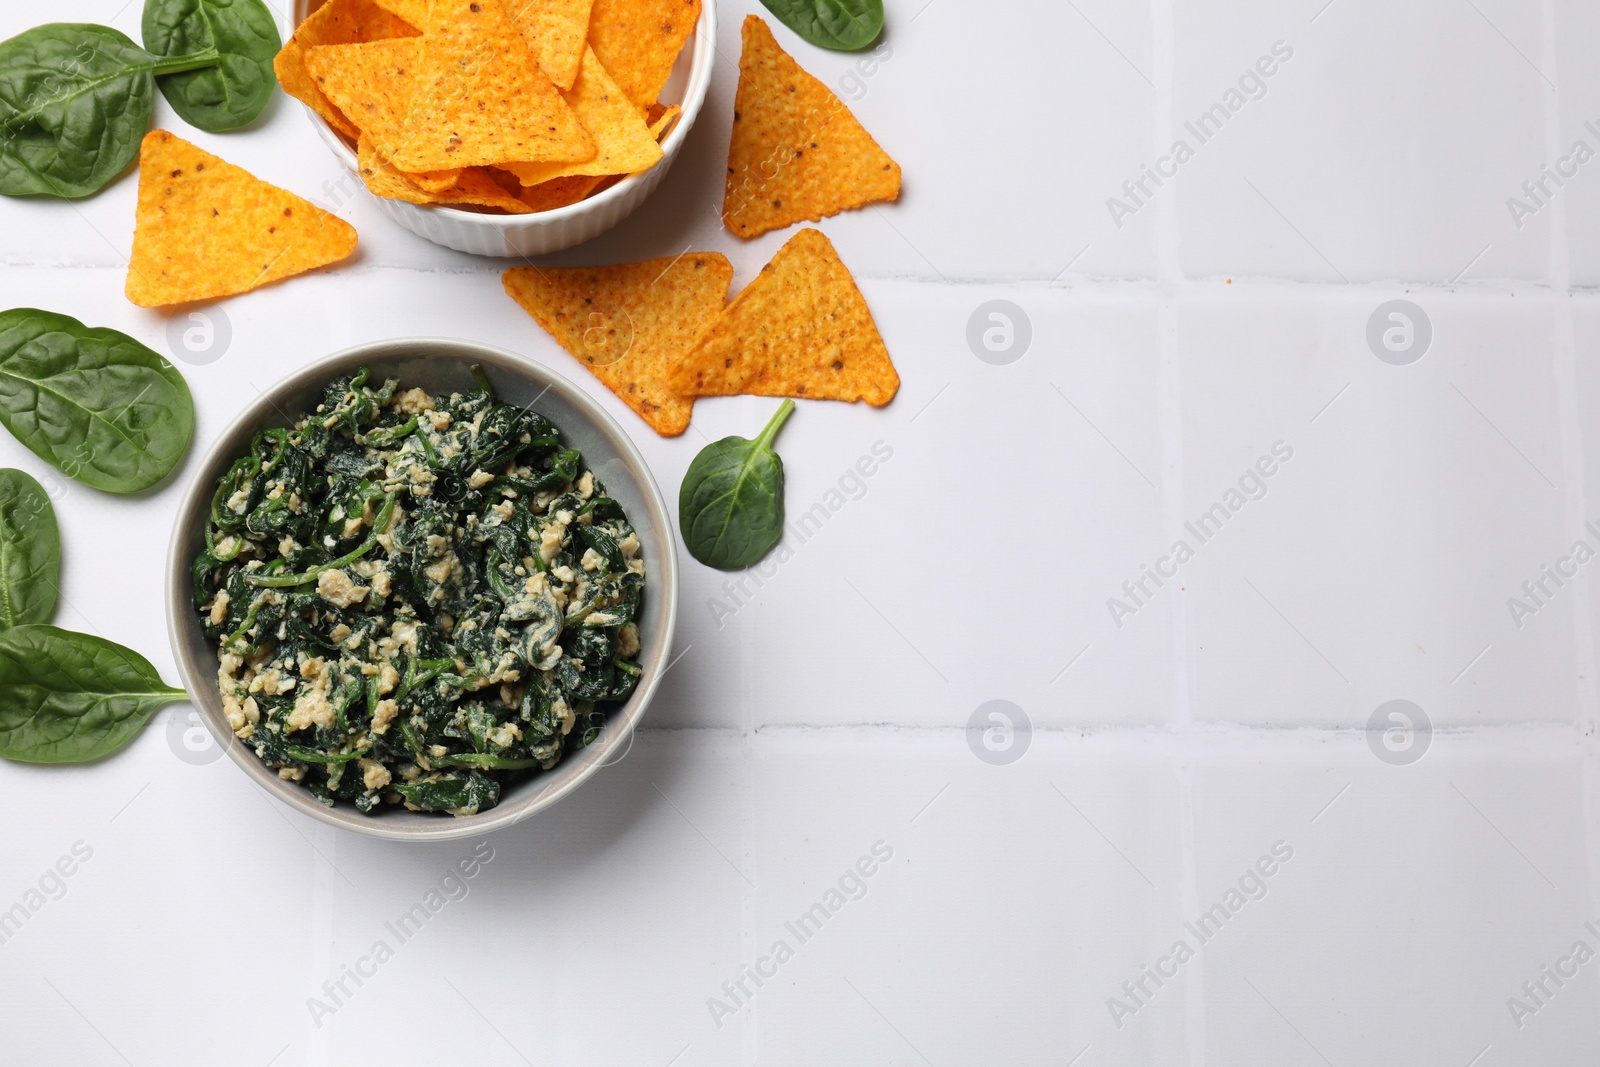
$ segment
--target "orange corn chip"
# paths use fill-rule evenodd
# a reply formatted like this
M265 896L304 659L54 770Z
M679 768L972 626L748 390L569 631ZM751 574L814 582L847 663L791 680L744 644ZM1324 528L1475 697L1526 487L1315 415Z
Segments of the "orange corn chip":
M662 141L680 117L682 109L679 105L664 107L658 103L651 105L647 117L647 121L651 134L658 142Z
M715 252L691 252L680 256L597 268L513 268L503 275L505 290L567 350L662 436L675 436L688 427L693 401L668 387L669 370L688 352L720 313L733 272L727 258Z
M670 384L675 392L697 396L741 394L852 401L863 399L877 407L888 403L898 391L899 378L858 287L825 235L808 227L793 236L731 304L688 358L680 362Z
M557 88L564 90L572 88L582 60L594 0L506 0L507 13L522 35L544 71Z
M135 232L126 287L127 298L140 307L155 307L238 294L345 258L357 247L357 233L351 226L298 196L273 186L167 132L154 129L142 142Z
M354 139L358 129L319 89L305 66L305 51L313 46L354 43L419 35L419 31L409 23L371 0L329 0L302 23L274 60L274 70L285 92L309 106L338 132Z
M423 172L400 172L409 182L425 192L441 193L458 185L463 169L454 170Z
M464 172L462 181L452 189L440 194L434 194L434 203L450 206L477 206L495 209L501 213L518 215L531 213L533 209L524 204L514 195L507 193L477 168Z
M814 221L876 200L897 200L901 184L901 168L883 151L833 92L805 71L779 47L766 24L756 16L747 16L743 25L743 41L722 220L730 231L745 239L804 220Z
M420 38L382 40L363 44L319 46L308 50L304 61L317 87L348 117L352 117L360 135L379 145L392 146L399 138L412 78L422 58L424 44ZM407 173L407 177L417 186L433 193L454 186L461 168Z
M516 194L509 192L490 175L487 168L471 168L463 171L457 184L449 190L434 194L432 202L445 205L474 206L493 208L508 214L529 214L533 210L523 203Z
M579 162L506 162L497 165L519 177L524 185L533 185L572 175L604 175L633 173L654 165L664 155L640 113L627 99L591 49L586 47L583 62L572 90L561 94L566 104L593 138L597 150L591 159Z
M701 13L701 0L595 0L589 27L589 43L606 68L631 101L641 109L656 101L689 35L693 32Z
M430 0L375 0L379 5L413 25L425 31L435 24L430 19Z
M528 214L531 209L497 182L484 168L470 168L458 172L456 180L447 187L429 189L419 184L416 176L401 172L379 154L369 140L363 136L358 145L359 171L369 190L379 196L419 204L440 204L491 207L513 214Z
M422 60L416 71L400 134L388 154L395 165L405 171L429 171L468 166L497 165L509 160L529 162L586 160L595 155L595 145L541 69L521 34L505 15L499 0L433 0ZM388 148L381 137L373 138L380 148Z
M603 179L595 176L569 176L522 188L520 194L521 201L534 211L546 211L574 204L586 198ZM507 175L515 182L519 181L514 175Z
M316 85L359 130L378 144L390 146L398 140L410 95L410 88L423 56L423 37L413 37L354 44L329 45L309 48L305 55L306 67Z
M522 191L521 184L514 175L495 167L480 167L471 169L472 173L479 174L492 180L506 193L519 198Z

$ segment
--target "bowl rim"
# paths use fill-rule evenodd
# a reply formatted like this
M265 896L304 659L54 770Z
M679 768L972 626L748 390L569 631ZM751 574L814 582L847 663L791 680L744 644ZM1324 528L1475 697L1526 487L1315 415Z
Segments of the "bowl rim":
M678 566L674 528L665 499L644 457L616 419L593 398L554 369L501 348L458 338L407 336L365 342L339 350L300 367L260 393L240 410L213 440L195 466L174 517L166 561L165 592L168 637L177 670L193 705L215 740L258 786L302 813L327 824L375 838L415 842L441 841L482 835L515 824L559 802L588 780L627 744L668 669L678 613ZM215 679L215 644L199 635L206 654L198 663L190 651L199 627L191 601L189 538L194 523L209 512L215 482L260 427L274 416L286 418L278 402L287 394L326 382L337 374L368 361L409 358L478 363L507 374L520 376L567 401L606 438L642 489L646 511L658 533L650 578L651 592L664 606L661 629L641 663L644 669L637 688L594 743L564 758L561 765L577 764L557 786L519 800L515 798L479 814L391 824L347 806L324 807L299 783L284 781L233 735L224 718Z
M693 125L708 93L716 51L716 0L702 0L701 9L693 34L690 74L680 106L682 112L662 144L663 156L650 170L626 176L601 192L564 207L520 215L498 214L466 210L442 204L412 204L400 200L408 207L427 209L468 225L494 230L558 223L584 215L622 198L656 168L668 164L675 156ZM323 142L343 165L360 180L357 154L333 128L308 105L296 101L303 109ZM295 0L290 11L291 35L310 14L301 15L311 0ZM374 197L363 181L360 187Z

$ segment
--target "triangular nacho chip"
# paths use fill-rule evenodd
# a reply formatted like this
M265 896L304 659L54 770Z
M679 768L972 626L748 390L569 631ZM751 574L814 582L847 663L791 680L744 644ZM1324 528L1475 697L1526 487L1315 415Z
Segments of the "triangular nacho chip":
M430 17L431 0L375 0L379 5L413 25L426 32L432 24Z
M660 143L666 135L676 123L682 112L681 106L677 105L665 106L658 103L650 105L646 118L651 135Z
M641 109L655 102L669 77L679 54L700 18L702 0L595 0L589 27L589 42L605 67L631 101Z
M357 232L345 222L299 197L262 181L164 130L154 130L145 137L141 149L135 235L126 286L127 298L140 307L155 307L233 295L346 258L357 246Z
M455 187L464 171L460 169L419 172L399 172L406 180L425 192L440 193Z
M638 109L634 107L612 79L593 51L586 47L583 62L572 89L560 95L594 140L596 151L592 158L581 162L555 163L509 162L496 165L517 175L525 185L535 185L566 176L629 174L648 168L661 159L663 153Z
M352 138L357 136L358 128L319 89L305 66L305 52L311 47L336 44L350 44L386 39L418 36L420 31L400 17L371 0L329 0L302 23L274 60L274 70L284 91L311 108L339 133Z
M674 393L667 383L670 369L689 351L721 311L732 276L731 264L721 253L691 252L675 257L596 268L513 268L502 277L507 293L526 310L567 350L662 436L675 436L688 427L693 400Z
M329 45L309 48L305 55L306 66L316 85L339 109L359 131L379 145L391 146L398 141L416 71L422 62L424 43L421 37L382 40L366 43Z
M582 60L594 0L505 0L507 13L522 35L541 67L557 88L564 90L572 88Z
M363 137L358 144L359 172L368 189L375 195L418 204L437 204L491 207L513 214L526 214L532 210L516 196L501 185L483 168L469 168L457 172L456 180L446 187L430 189L419 184L415 176L400 171L376 152L369 140Z
M498 0L433 0L421 61L414 72L413 87L397 141L387 153L397 167L407 171L430 171L469 166L498 165L508 160L528 162L585 160L594 156L596 146L538 64L519 31L511 24ZM383 139L375 137L375 144L387 150Z
M547 211L577 203L591 194L603 179L597 176L569 176L522 188L519 196L522 202L533 211ZM519 180L508 172L507 176L515 183Z
M804 220L814 221L873 201L898 199L901 183L901 168L884 152L833 92L803 69L779 47L766 23L755 16L746 16L742 32L743 40L722 220L730 231L745 239Z
M688 358L680 362L669 386L675 392L697 396L740 394L867 402L878 407L888 403L899 389L899 378L861 293L831 244L821 232L807 227L793 236L730 305Z
M305 55L306 66L316 85L372 144L392 147L398 140L408 104L411 81L422 59L424 45L421 38L403 38L356 44L311 47ZM454 168L406 174L414 184L431 193L454 186L461 168Z

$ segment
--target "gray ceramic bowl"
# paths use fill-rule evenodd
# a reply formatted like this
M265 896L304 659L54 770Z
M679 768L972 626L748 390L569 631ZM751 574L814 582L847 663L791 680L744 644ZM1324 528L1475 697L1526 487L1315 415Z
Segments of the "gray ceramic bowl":
M264 789L297 810L329 824L376 837L408 841L440 840L478 835L513 824L562 799L607 762L623 753L668 664L676 617L677 563L668 508L640 453L613 418L591 398L555 372L503 350L464 341L435 338L408 338L363 344L316 361L260 395L245 408L211 446L194 475L179 509L167 560L167 609L170 640L182 679L209 730L235 763ZM235 740L225 718L216 682L217 648L204 637L190 594L190 567L201 546L214 486L236 457L247 452L252 436L263 427L288 425L290 418L313 408L326 382L359 366L371 367L374 378L394 377L435 394L473 388L470 367L481 364L504 401L532 405L556 423L565 440L582 451L587 464L623 506L640 539L648 570L640 628L642 677L632 697L611 718L597 742L564 758L555 768L508 788L497 807L471 817L411 813L386 806L367 816L350 806L324 807L302 785L280 779L247 746Z

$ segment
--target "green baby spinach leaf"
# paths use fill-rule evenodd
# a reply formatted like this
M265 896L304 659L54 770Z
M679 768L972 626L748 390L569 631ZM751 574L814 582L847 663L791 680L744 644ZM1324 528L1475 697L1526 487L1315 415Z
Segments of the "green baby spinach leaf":
M18 469L0 469L0 630L27 624L47 622L53 614L58 594L61 549L59 531L52 504L44 488L28 474Z
M0 43L0 194L12 196L45 195L76 199L99 191L133 162L152 119L154 75L214 66L221 56L215 51L161 58L150 54L115 29L91 24L56 23L37 27Z
M162 706L187 699L186 692L166 685L155 668L138 653L106 640L45 625L26 625L0 632L0 758L37 763L73 763L99 759L126 746Z
M828 49L850 51L861 49L871 44L881 32L884 21L883 0L761 0L765 7L782 22L809 43Z
M91 328L66 315L21 307L0 313L0 421L27 447L69 476L104 491L129 493L147 489L167 477L184 455L194 431L194 413L191 395L182 375L165 359L128 336L108 328Z
M282 44L276 21L262 0L147 0L142 19L143 42L152 53L165 56L215 50L221 58L214 66L160 76L157 85L177 113L190 124L212 133L240 128L255 120L267 105L277 84L272 63Z
M679 518L683 539L691 555L703 564L722 570L736 570L750 566L762 558L782 536L784 475L781 459L770 446L795 404L786 399L755 441L732 435L706 446L692 461L680 489Z

